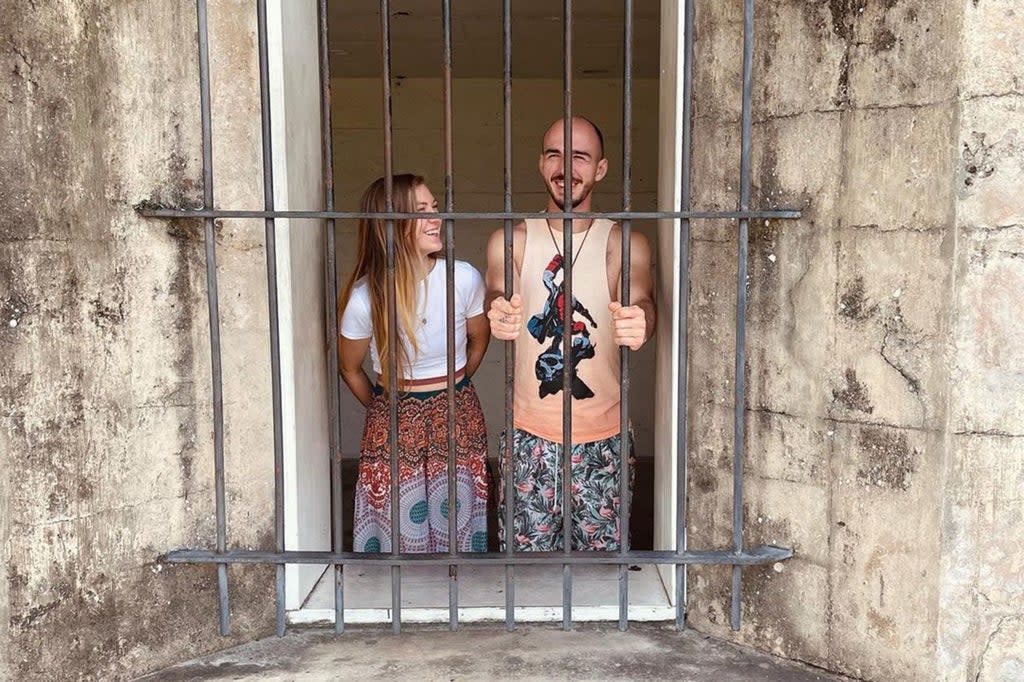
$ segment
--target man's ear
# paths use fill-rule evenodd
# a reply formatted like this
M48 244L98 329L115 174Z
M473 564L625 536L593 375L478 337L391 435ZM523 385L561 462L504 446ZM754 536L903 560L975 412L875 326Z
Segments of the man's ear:
M538 170L543 178L544 175L544 153L542 152L538 157Z
M597 165L597 170L595 178L595 181L599 181L603 179L607 173L608 169L608 162L606 158L602 158Z

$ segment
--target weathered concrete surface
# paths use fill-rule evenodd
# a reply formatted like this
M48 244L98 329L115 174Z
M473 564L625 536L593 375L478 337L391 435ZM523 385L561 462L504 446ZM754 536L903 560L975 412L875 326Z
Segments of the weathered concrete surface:
M256 642L168 669L144 678L148 682L179 682L197 680L299 680L311 682L342 679L437 680L660 680L735 682L806 682L847 679L741 648L689 631L680 633L666 626L638 624L623 634L610 627L581 627L569 633L553 627L523 626L511 634L500 627L473 626L454 633L445 630L420 628L397 636L381 629L357 629L339 637L321 631L309 630Z
M728 572L715 567L691 571L691 624L791 658L875 680L1012 680L1024 677L1024 555L1024 378L1019 301L1024 282L1022 10L1015 0L834 0L819 2L758 2L755 105L754 205L804 207L802 221L751 225L746 540L794 546L799 558L778 566L745 571L744 630L734 636L727 626ZM194 25L190 3L69 1L3 4L0 127L9 143L0 157L0 497L0 541L6 578L0 586L0 679L122 679L225 645L216 635L212 570L156 564L159 554L176 546L213 544L208 366L201 225L138 220L131 207L140 200L192 206L201 200ZM229 530L233 545L270 545L270 420L262 225L233 220L218 226L227 413ZM691 315L691 546L727 546L730 537L731 361L735 225L703 223L693 227ZM699 2L694 205L731 209L738 199L738 146L740 2ZM252 2L212 2L217 203L256 206L261 196ZM231 571L235 642L265 632L271 606L267 570L248 568ZM543 642L566 647L574 636L541 630ZM523 655L524 675L549 676ZM654 635L647 654L666 654ZM630 671L643 670L648 658L632 658Z
M269 582L266 569L232 570L233 610L234 639L221 641L215 633L216 601L211 568L160 566L157 556L180 545L211 546L214 533L208 363L202 225L138 219L132 206L143 199L183 207L202 202L194 9L188 2L83 2L3 3L0 47L4 69L0 123L6 145L0 163L0 444L4 475L0 499L3 569L1 678L22 680L123 679L267 631ZM234 544L268 546L268 420L255 408L266 402L265 266L256 231L232 225L221 230L223 340L235 349L225 357L229 477L230 528ZM247 2L220 2L212 10L211 21L226 27L213 47L215 68L238 70L237 78L223 80L221 144L217 157L225 171L219 196L259 197L258 119L253 118L254 70L253 12Z
M753 204L804 208L802 220L751 224L747 367L745 540L794 546L798 557L783 565L745 571L743 631L728 631L729 571L711 567L691 570L691 623L697 628L783 655L871 680L1004 680L1024 677L1024 548L1012 539L1024 534L1024 375L1018 298L1024 289L1024 198L1021 6L1009 1L837 0L825 3L758 3L755 32ZM733 359L721 350L734 344L735 224L695 226L691 258L691 547L730 544ZM694 188L695 206L729 208L738 204L741 2L698 2Z
M1024 535L1024 328L1019 308L1024 286L1024 50L1024 8L1018 2L994 0L979 3L965 2L961 46L964 57L959 79L959 127L955 181L957 241L954 264L956 283L951 309L951 388L946 460L946 496L943 507L941 608L938 635L939 662L949 679L1024 680L1024 552L1018 539Z

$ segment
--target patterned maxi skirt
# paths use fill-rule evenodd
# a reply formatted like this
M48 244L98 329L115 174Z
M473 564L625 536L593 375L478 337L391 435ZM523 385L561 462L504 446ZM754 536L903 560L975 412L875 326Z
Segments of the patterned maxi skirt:
M447 393L442 391L400 393L398 409L400 536L400 551L407 553L447 552L449 548ZM483 415L475 389L467 378L456 385L455 435L457 540L458 551L487 551L487 438ZM391 465L389 443L388 398L378 392L367 409L359 462L359 473L355 491L354 552L390 552L392 534L390 492Z

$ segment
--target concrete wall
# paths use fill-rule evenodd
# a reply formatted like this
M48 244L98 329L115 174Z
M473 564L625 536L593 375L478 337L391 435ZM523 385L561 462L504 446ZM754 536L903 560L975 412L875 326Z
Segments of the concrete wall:
M784 564L744 572L744 627L738 635L728 632L728 570L713 568L692 570L690 622L697 628L869 680L1010 679L1021 676L1022 549L1013 539L1024 530L1021 511L1024 416L1018 316L1012 302L1021 290L1020 17L1020 6L1010 2L759 2L756 19L753 204L801 207L802 220L751 225L746 422L746 542L792 545L798 557ZM734 343L735 225L703 225L694 230L691 302L691 546L728 545L731 525L732 357L720 351ZM737 205L742 2L698 2L694 194L698 207Z
M1012 0L781 2L759 3L755 83L754 204L804 207L802 221L752 225L747 422L747 541L794 545L799 557L780 566L745 571L745 628L735 636L727 626L728 571L712 568L691 570L691 625L780 654L872 680L1003 680L1021 677L1024 475L1024 364L1016 306L1024 280L1021 8ZM0 34L5 71L0 126L11 143L0 157L0 513L0 543L6 576L0 587L0 679L122 679L265 632L272 621L271 572L257 567L231 569L233 638L217 637L213 570L158 563L167 549L214 544L212 447L202 225L139 219L131 207L143 199L182 207L202 200L194 14L187 2L83 2L7 5ZM263 224L225 220L217 225L225 383L230 545L271 547L272 451ZM691 312L691 546L726 545L729 541L731 385L734 225L699 224L693 228ZM211 4L218 206L262 204L253 4L227 0ZM699 3L694 196L696 206L730 208L737 202L740 2ZM457 208L500 206L500 90L495 82L458 81L455 110L477 112L457 125ZM337 115L339 205L348 206L380 168L376 87L336 82ZM422 170L440 193L440 101L436 87L408 80L396 89L396 167ZM517 85L516 187L518 208L543 203L533 165L538 134L559 109L558 83ZM656 160L654 85L637 84L637 207L653 206ZM577 106L603 123L614 155L618 91L605 80L579 82ZM459 254L478 264L486 226L460 226ZM600 205L612 208L619 164L615 157ZM481 372L481 385L499 381L499 349ZM640 354L634 384L637 397L650 392ZM493 429L500 421L500 398L484 396Z
M455 79L453 87L455 200L456 210L495 211L503 208L503 138L502 83L500 79ZM363 191L370 182L384 172L380 79L335 79L332 85L337 204L344 210L356 210ZM442 207L444 200L443 93L440 79L398 79L393 92L394 154L396 172L414 172L423 174ZM513 207L517 210L543 210L548 200L536 168L542 134L562 112L562 85L560 79L515 79L513 86ZM595 120L603 131L611 170L595 192L597 210L621 210L622 153L620 80L582 78L574 84L574 110ZM634 84L633 175L634 209L654 211L657 188L657 120L658 82L653 79L637 79ZM633 355L632 418L635 426L638 456L653 457L653 428L654 343ZM487 420L491 455L497 457L498 436L504 424L504 351L501 343L492 343L475 380ZM472 262L482 273L486 270L485 245L492 230L501 228L501 222L461 221L456 226L456 257ZM343 390L343 451L347 457L357 457L363 420L361 407ZM338 250L341 285L354 265L353 248L357 226L354 221L339 224ZM633 224L655 243L653 221L639 221Z
M272 622L271 571L252 567L231 569L233 637L217 637L214 569L159 564L159 554L180 546L214 545L210 392L202 224L139 219L132 208L141 199L187 207L202 202L194 7L190 3L143 2L5 3L0 38L4 70L0 127L7 143L0 159L0 446L4 474L0 502L3 565L1 677L6 680L122 679L265 632ZM265 273L261 224L226 222L217 226L223 322L230 545L272 547L272 473ZM254 206L261 202L254 13L249 2L211 2L216 126L217 203Z
M956 239L953 263L954 285L950 309L950 400L946 436L945 486L948 491L943 508L939 636L938 640L939 665L951 679L1024 680L1024 553L1017 539L1024 536L1024 349L1024 324L1019 310L1024 284L1024 28L1024 6L1011 0L964 3L960 41L961 61L957 95L958 123L954 182Z

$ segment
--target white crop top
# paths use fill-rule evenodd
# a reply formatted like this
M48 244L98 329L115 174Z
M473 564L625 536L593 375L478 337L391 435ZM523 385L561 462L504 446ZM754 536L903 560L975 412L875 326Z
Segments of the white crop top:
M447 310L446 289L446 268L444 259L437 259L430 273L418 284L417 303L419 326L416 333L418 353L415 357L403 338L412 365L403 368L404 379L413 380L443 377L447 374L446 331ZM467 262L456 260L454 264L455 334L455 372L459 371L466 366L466 319L483 313L485 292L484 282L479 272ZM374 337L367 281L363 278L356 282L339 324L341 335L353 341ZM381 362L376 344L371 341L370 352L374 371L381 374Z

